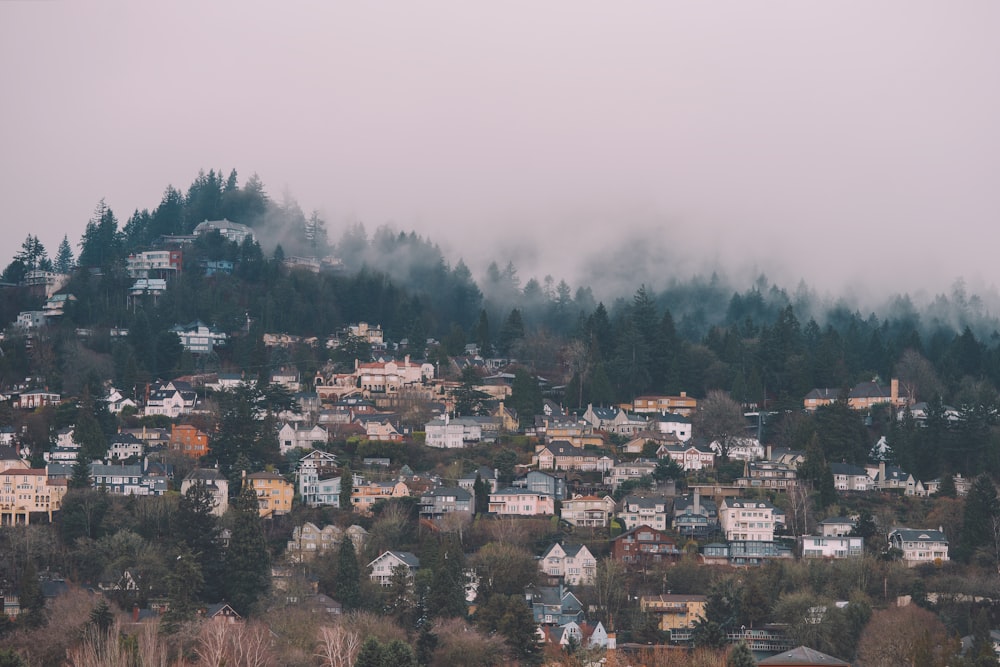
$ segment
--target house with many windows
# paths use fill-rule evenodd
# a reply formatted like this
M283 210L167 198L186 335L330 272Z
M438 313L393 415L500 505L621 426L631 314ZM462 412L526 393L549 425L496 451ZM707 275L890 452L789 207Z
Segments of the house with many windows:
M258 509L260 517L269 517L286 514L291 511L294 492L293 485L275 472L263 471L246 475L244 471L245 479L256 494L258 499Z
M173 326L170 330L178 336L184 349L195 354L211 354L215 348L225 345L228 337L224 332L201 321L197 320L185 325L179 324Z
M707 597L703 595L669 594L646 596L640 596L640 609L645 613L655 616L658 621L657 626L661 631L669 633L673 641L690 639L691 631L699 620L704 620Z
M390 586L393 572L397 567L405 568L411 578L420 566L420 560L413 553L401 551L390 551L384 552L368 564L369 576L371 581L382 586Z
M573 498L562 501L561 518L568 523L575 526L597 528L602 528L608 526L609 518L613 515L615 507L615 501L609 496L600 497L592 495L585 496L577 494Z
M913 529L900 527L895 529L888 534L888 545L901 551L903 562L910 567L928 563L937 564L949 560L949 543L947 538L941 530L922 529Z
M612 546L612 558L623 563L645 565L677 558L680 554L674 539L665 532L644 525L629 530L614 538Z
M803 558L815 558L838 559L862 557L864 550L863 538L846 536L807 536L800 536L801 552Z
M539 561L539 568L542 573L550 577L561 578L564 583L570 585L593 585L596 575L596 559L585 545L568 545L555 543L546 550Z
M489 502L489 512L503 516L522 516L553 515L556 511L553 496L525 489L510 487L491 494Z
M620 508L616 514L626 530L630 530L639 526L644 525L660 530L666 530L669 524L670 503L665 496L626 495L622 500Z

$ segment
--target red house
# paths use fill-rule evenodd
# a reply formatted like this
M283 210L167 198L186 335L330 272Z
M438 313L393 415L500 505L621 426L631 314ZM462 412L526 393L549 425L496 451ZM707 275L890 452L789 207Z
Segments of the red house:
M613 540L612 553L612 559L628 564L643 564L677 558L680 554L673 537L664 532L645 525L640 525L620 535Z

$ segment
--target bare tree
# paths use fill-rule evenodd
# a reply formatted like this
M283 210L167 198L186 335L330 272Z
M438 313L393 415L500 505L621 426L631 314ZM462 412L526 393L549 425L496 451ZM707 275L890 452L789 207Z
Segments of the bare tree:
M730 397L729 393L719 390L711 390L707 396L698 403L698 408L693 417L693 425L696 432L716 444L721 459L725 461L729 459L729 453L734 441L746 435L747 429L747 424L740 404Z
M354 663L356 656L361 644L361 639L358 633L347 630L339 624L332 627L326 626L320 628L318 643L315 655L321 660L322 667L351 667Z

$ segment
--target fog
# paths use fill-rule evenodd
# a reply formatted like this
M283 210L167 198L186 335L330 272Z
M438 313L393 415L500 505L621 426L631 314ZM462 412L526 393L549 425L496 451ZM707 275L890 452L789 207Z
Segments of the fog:
M592 2L427 3L83 2L0 2L0 80L5 101L0 112L0 199L3 203L2 263L10 260L27 233L38 234L52 256L65 233L75 247L98 200L105 198L122 225L135 208L155 208L167 184L185 189L200 169L237 169L242 181L257 172L275 200L292 196L306 213L318 209L333 240L351 222L362 221L370 231L385 223L433 238L453 261L463 257L478 279L489 261L514 261L523 279L549 274L602 292L716 272L747 283L760 274L791 290L803 279L822 294L873 304L898 291L929 301L963 277L967 291L996 296L1000 160L1000 41L1000 6L993 2L638 2L620 5Z

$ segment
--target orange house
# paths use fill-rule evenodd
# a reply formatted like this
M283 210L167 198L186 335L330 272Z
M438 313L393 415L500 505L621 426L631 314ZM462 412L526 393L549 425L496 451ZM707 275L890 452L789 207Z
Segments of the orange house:
M179 425L172 425L169 443L169 449L172 451L178 451L189 457L197 459L208 454L208 435L191 425L185 424Z

